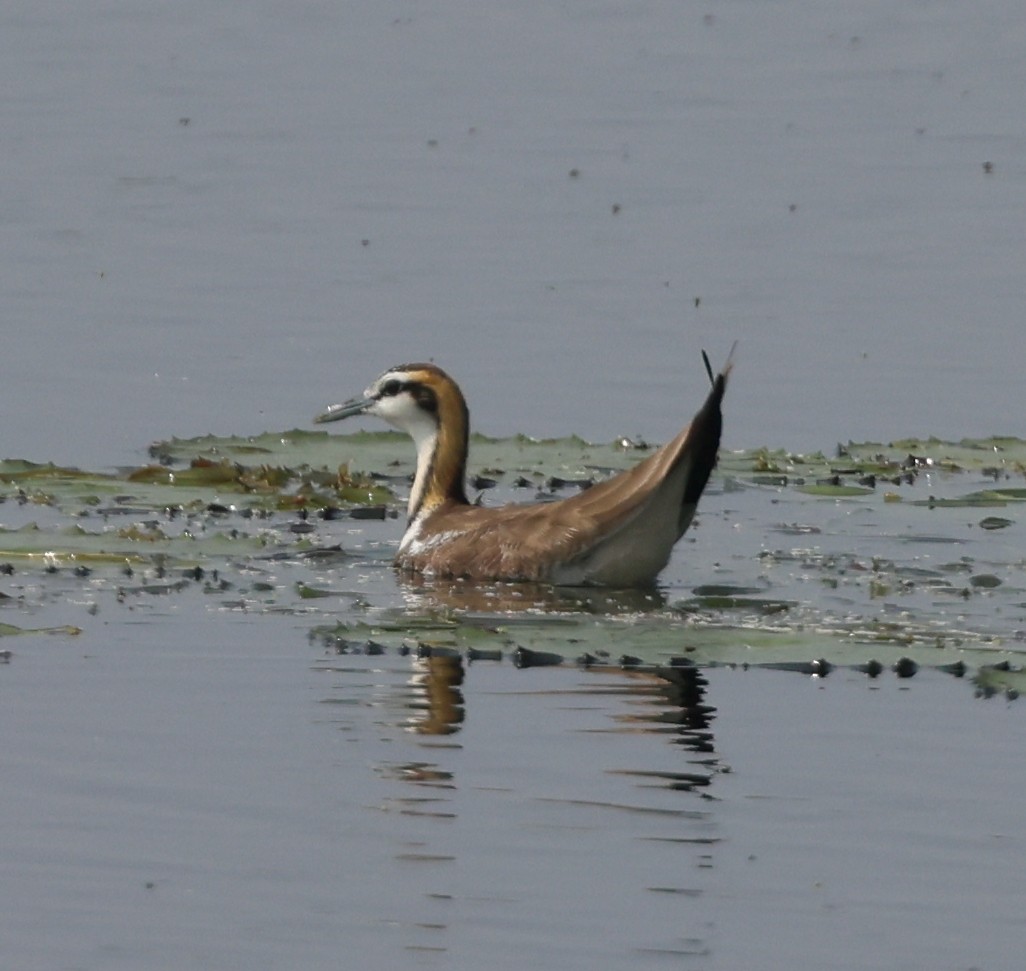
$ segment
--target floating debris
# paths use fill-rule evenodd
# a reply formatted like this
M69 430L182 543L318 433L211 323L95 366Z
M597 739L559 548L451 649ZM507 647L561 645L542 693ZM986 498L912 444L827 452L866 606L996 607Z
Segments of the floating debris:
M396 519L403 517L413 464L402 437L388 431L332 436L320 431L295 430L247 438L172 439L152 446L150 465L101 473L12 459L0 466L0 573L13 581L0 604L6 612L33 611L64 595L95 614L104 597L130 608L146 598L211 598L236 589L217 609L310 615L314 624L370 620L366 630L336 633L336 647L377 656L449 648L471 661L513 659L526 667L574 660L583 669L618 669L646 675L678 658L695 665L785 663L819 676L840 665L873 677L927 668L968 673L1001 652L1015 658L1026 652L1026 623L1024 525L1013 513L975 516L965 511L1026 502L1026 440L1003 437L953 442L928 439L840 445L834 457L767 448L722 452L692 537L706 552L677 571L693 579L686 587L669 571L670 589L643 592L536 590L524 584L408 586L391 573ZM471 440L471 483L505 501L522 489L579 490L637 462L637 450L652 447L633 436L595 445L572 437L541 441L521 436L499 440L476 435ZM377 627L385 597L388 629Z

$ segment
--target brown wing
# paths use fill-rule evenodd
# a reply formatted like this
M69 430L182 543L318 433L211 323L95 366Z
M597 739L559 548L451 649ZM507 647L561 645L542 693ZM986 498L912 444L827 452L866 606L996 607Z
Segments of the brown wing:
M650 583L667 562L673 545L687 528L716 460L722 425L721 406L730 364L715 379L709 396L694 420L676 438L631 469L570 498L552 503L507 506L493 509L449 503L432 512L429 529L440 541L416 544L397 561L406 570L479 579L517 579L569 584L594 583L633 587Z

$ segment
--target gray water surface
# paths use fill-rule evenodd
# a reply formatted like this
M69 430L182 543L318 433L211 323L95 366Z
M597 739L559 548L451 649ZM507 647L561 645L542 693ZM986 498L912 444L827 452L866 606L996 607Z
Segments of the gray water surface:
M966 683L929 672L910 682L840 672L822 681L787 673L712 669L676 695L653 678L476 662L458 676L411 658L331 655L304 641L301 621L199 609L170 617L137 605L134 619L111 617L76 640L49 640L19 651L2 677L3 788L0 797L4 964L17 968L250 969L364 967L664 967L668 961L694 968L1013 968L1022 931L1021 710L1002 701L973 702Z
M670 437L690 415L704 383L699 348L720 361L736 338L743 349L727 412L727 444L828 450L838 441L934 434L950 437L1021 432L1025 351L1019 328L1026 247L1026 145L1020 93L1026 88L1026 21L1016 0L962 6L924 0L819 4L529 3L245 4L83 2L57 7L13 0L0 13L4 194L0 222L0 292L5 303L0 453L94 467L134 461L149 441L173 434L248 433L303 424L325 403L359 391L391 364L433 357L464 384L479 428L491 434Z

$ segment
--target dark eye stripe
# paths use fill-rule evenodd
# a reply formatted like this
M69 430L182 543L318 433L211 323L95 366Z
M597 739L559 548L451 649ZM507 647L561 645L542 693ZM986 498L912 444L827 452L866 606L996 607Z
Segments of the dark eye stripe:
M411 387L411 391L421 409L430 413L435 413L438 409L438 400L434 391L425 385L417 384Z
M430 413L436 412L438 408L438 400L434 391L426 385L416 381L402 381L398 379L390 379L380 386L378 393L378 398L393 397L405 392L411 395L421 409Z

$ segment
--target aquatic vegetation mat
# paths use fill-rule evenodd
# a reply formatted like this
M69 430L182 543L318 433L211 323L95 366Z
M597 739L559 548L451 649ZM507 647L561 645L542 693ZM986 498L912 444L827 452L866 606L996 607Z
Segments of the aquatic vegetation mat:
M388 565L402 529L414 455L406 436L390 432L331 435L322 431L295 430L249 438L173 439L153 444L139 467L96 472L12 459L0 461L0 607L9 621L0 634L48 629L67 634L99 612L171 596L204 609L295 614L308 620L311 637L329 652L373 649L491 651L510 658L557 658L564 663L665 665L681 657L690 663L829 664L893 670L899 662L975 672L1013 692L1026 648L1026 440L1003 437L955 442L934 439L840 445L833 454L797 455L782 449L725 450L700 507L697 526L681 543L657 591L556 590L511 584L401 582ZM637 462L651 446L625 439L610 443L473 437L469 490L487 503L557 500ZM58 604L77 606L75 623L67 625ZM32 615L29 623L14 623L21 611Z

